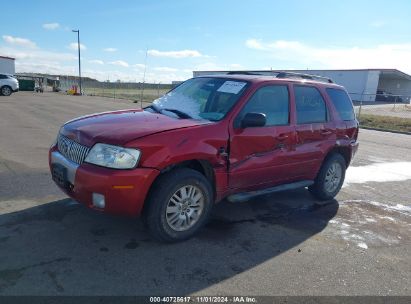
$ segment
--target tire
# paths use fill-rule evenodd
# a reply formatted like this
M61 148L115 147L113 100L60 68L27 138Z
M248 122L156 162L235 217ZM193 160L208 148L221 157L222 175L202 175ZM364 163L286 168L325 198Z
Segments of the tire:
M148 204L144 213L145 221L153 237L160 241L167 242L178 242L189 238L198 232L207 221L210 215L213 203L213 193L212 188L208 180L200 172L187 168L178 168L166 173L158 178L158 179L153 185L146 203Z
M346 163L344 158L341 154L335 153L326 158L315 180L313 185L308 188L314 197L322 201L333 199L337 195L341 188L343 184L345 176L346 167Z
M10 96L12 94L12 90L10 86L4 85L6 86L1 87L0 91L1 95L6 96Z

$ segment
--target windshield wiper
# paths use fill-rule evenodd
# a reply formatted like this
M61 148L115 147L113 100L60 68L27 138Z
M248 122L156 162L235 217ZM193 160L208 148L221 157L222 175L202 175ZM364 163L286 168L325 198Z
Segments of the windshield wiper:
M152 109L157 113L163 114L162 113L162 111L166 111L171 112L177 115L181 118L187 119L191 119L193 117L188 114L184 112L177 109L165 108L160 108L157 106L153 104L152 104L143 109Z
M177 109L164 108L166 109L161 109L161 111L166 111L171 112L179 116L180 118L189 119L193 118L193 117L186 113Z
M156 105L152 104L143 109L149 109L149 108L153 109L156 113L161 113L161 110L163 109L158 108Z

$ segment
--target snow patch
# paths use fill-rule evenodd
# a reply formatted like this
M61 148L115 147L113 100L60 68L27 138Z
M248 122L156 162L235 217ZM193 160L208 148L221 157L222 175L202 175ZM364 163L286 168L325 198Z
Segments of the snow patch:
M364 249L368 249L368 245L366 243L362 242L361 242L357 244L357 246Z
M375 163L370 165L354 167L352 166L348 168L346 173L345 180L343 187L349 186L351 184L361 184L369 182L384 182L399 181L403 181L411 179L411 162L387 162L383 163Z
M409 239L409 227L411 224L411 206L399 204L379 203L381 202L362 200L339 201L340 207L336 217L330 221L331 225L328 231L332 236L336 237L363 249L367 249L371 247L388 246L397 245Z
M411 216L411 206L406 206L401 204L391 205L374 201L364 200L349 200L347 201L343 201L339 202L340 205L354 203L359 203L370 204L377 207L380 207L385 210L390 211L394 211L398 212L402 214ZM394 220L392 217L384 216L384 218L389 218L393 220Z
M380 219L387 219L391 221L395 222L395 219L389 216L381 216Z

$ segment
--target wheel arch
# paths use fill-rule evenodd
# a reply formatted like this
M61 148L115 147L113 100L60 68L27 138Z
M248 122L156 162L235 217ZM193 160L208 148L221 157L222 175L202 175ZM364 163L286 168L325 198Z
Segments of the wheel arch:
M344 159L346 164L346 167L347 169L350 164L351 160L351 151L349 147L343 146L336 146L331 149L328 152L323 162L327 160L330 156L334 154L338 154L342 155Z
M196 159L190 159L192 160L187 160L172 164L160 170L160 174L156 178L151 185L147 195L147 198L153 190L158 179L166 173L179 168L188 168L197 171L203 175L209 182L211 186L213 193L213 202L216 198L216 182L215 175L213 167L210 162L206 160ZM145 203L142 210L142 214L144 215L146 210L147 204Z

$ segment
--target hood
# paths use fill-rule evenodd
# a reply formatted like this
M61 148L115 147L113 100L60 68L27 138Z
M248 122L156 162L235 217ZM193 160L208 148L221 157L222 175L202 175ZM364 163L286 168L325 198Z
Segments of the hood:
M123 145L132 140L152 134L170 130L183 128L212 123L206 120L180 119L171 117L161 114L140 110L123 110L120 111L100 113L82 117L69 121L61 128L60 133L65 136L79 143L89 147L99 142L116 145Z

